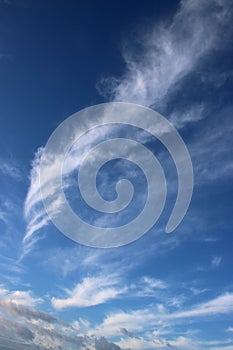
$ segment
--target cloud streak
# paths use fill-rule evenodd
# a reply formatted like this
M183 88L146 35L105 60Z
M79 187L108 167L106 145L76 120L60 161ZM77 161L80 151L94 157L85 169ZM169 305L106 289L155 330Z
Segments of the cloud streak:
M120 101L131 102L153 107L163 104L169 96L171 90L177 89L177 84L181 83L183 78L192 72L200 61L212 50L216 50L224 45L223 41L228 39L231 16L231 2L227 0L215 0L199 1L186 0L180 2L180 8L169 24L162 23L156 26L148 33L144 34L140 33L136 43L139 48L138 50L128 44L124 48L123 55L126 65L126 69L125 73L122 77L118 78L111 77L103 78L97 86L98 92L114 101ZM186 121L200 118L200 114L195 116L186 114ZM225 32L227 27L228 33Z
M185 309L173 312L166 306L159 304L142 309L134 310L126 312L124 311L120 311L111 314L106 317L103 322L94 329L90 331L96 334L101 334L110 337L120 333L122 329L126 329L130 332L136 335L153 329L160 326L167 327L184 321L185 319L206 318L210 316L217 316L231 314L233 310L233 293L226 293L218 297L202 303L194 305L189 309Z
M203 3L202 1L182 0L179 9L170 22L157 24L147 33L140 33L134 46L128 45L124 46L123 56L126 64L126 70L122 77L118 78L106 77L97 86L101 94L107 95L108 100L132 102L158 109L165 109L174 93L181 88L185 78L193 73L209 55L225 47L228 43L232 33L230 22L232 11L229 0L208 0ZM40 159L43 148L40 148L35 156L30 177L30 185L25 202L25 217L27 225L24 241L24 255L30 252L37 240L42 237L42 231L49 223L49 219L44 209L40 199L39 169ZM206 101L196 103L192 103L183 109L176 105L169 113L170 119L179 129L192 122L198 121L206 116ZM99 130L100 135L91 133L87 135L84 142L79 146L83 154L103 136ZM201 169L210 156L200 155L199 146L195 143L190 145L194 158L201 159L202 164L197 164L197 168L213 176L213 172ZM66 175L70 172L73 161L73 156L70 161L66 162L66 166L63 170ZM221 169L226 173L231 172L232 166L228 164L222 164ZM59 210L59 197L54 211ZM59 171L54 162L53 167L54 172ZM76 166L81 159L76 158ZM50 178L47 183L41 186L49 185ZM104 216L100 223L105 222ZM205 142L204 147L210 147Z
M76 285L76 287L72 290L65 290L69 297L61 299L53 297L51 301L54 308L60 310L69 307L87 307L102 304L107 302L118 297L126 292L126 288L122 288L118 287L118 279L113 276L108 276L106 277L88 277L84 278L82 282Z

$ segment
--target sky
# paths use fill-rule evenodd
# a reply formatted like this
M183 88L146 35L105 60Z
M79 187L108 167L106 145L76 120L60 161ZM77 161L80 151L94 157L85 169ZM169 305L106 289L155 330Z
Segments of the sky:
M81 349L98 350L146 350L170 348L184 350L233 350L233 251L232 225L233 161L232 157L233 69L232 0L192 0L104 1L58 0L54 1L0 0L0 275L0 349L65 350ZM162 143L149 133L129 125L102 125L84 134L72 147L63 164L62 180L66 197L75 213L90 224L101 229L125 225L142 211L148 197L148 184L144 171L130 160L117 158L111 159L98 170L96 185L100 195L108 202L116 199L116 185L120 179L129 179L134 189L132 200L127 207L117 213L104 213L89 207L77 185L77 178L84 155L100 143L113 138L123 138L135 140L156 155L163 169L167 182L167 195L164 209L156 223L140 238L131 243L106 249L86 246L70 239L58 230L47 214L41 198L40 185L40 166L47 141L56 128L71 115L88 107L109 102L133 103L156 111L168 119L179 132L190 154L194 177L192 200L184 219L172 233L166 234L165 229L177 196L178 181L176 168L172 157ZM57 216L59 205L52 209ZM160 129L161 135L168 131Z

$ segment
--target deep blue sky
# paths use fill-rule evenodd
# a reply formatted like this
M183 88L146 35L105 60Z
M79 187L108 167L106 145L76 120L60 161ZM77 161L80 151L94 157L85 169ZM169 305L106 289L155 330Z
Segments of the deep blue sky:
M0 266L0 350L11 349L55 350L78 349L114 350L129 349L162 349L168 347L187 350L233 350L233 339L232 220L233 167L232 154L233 73L232 56L232 0L134 1L59 1L0 0ZM88 248L70 240L57 230L46 214L40 198L39 177L40 158L48 138L58 125L72 114L92 105L113 101L132 102L158 111L171 121L183 138L191 155L194 172L194 191L189 210L179 227L170 235L164 235L165 227L176 197L177 182L175 167L167 151L152 137L133 128L122 129L114 127L86 135L77 147L78 157L90 139L89 148L106 137L130 137L142 143L156 154L164 170L168 183L168 195L165 208L157 224L139 240L126 246L113 249ZM68 172L66 193L72 205L80 215L104 226L122 224L140 210L145 200L146 181L139 169L128 161L111 161L101 169L97 183L104 198L113 199L116 194L114 187L118 178L126 177L134 182L137 193L128 212L114 219L112 215L101 216L86 207L78 196L76 181L78 166Z
M4 113L5 127L9 127L16 140L28 137L28 131L34 135L32 144L27 144L24 153L33 150L34 142L41 143L45 142L47 136L46 131L52 131L55 123L59 122L69 115L84 107L103 101L94 87L102 75L119 74L124 71L124 63L121 57L121 50L122 44L128 34L136 35L137 26L146 27L154 20L164 16L171 12L177 5L175 1L170 7L169 1L160 2L148 1L145 6L136 1L118 2L69 1L68 7L65 1L32 2L28 1L23 2L13 2L12 7L1 3L1 25L2 29L1 50L6 56L2 58L1 75L1 84L2 114ZM43 140L41 134L44 130L45 136ZM44 123L45 118L47 122L45 127ZM12 130L12 124L16 127Z

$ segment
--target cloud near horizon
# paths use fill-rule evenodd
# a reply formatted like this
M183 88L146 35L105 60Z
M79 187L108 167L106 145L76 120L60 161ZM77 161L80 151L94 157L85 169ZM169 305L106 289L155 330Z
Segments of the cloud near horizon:
M136 349L159 349L169 347L176 347L187 350L200 350L204 347L211 350L217 350L219 341L208 342L203 340L195 334L180 335L174 336L174 329L180 322L180 320L202 318L207 318L212 315L224 316L232 312L233 298L233 293L226 293L202 303L193 305L188 309L183 308L175 312L171 312L166 306L156 304L147 306L147 308L124 311L115 311L105 316L104 321L93 327L89 321L78 318L71 324L65 322L49 313L37 310L35 307L42 302L41 298L33 297L30 291L9 291L2 287L0 293L3 298L0 302L0 339L2 346L11 349L25 349L29 348L35 350L62 349L64 350L80 348L80 349L107 350ZM221 345L221 349L229 350L229 346L233 346L232 341L226 340L226 346ZM73 307L81 306L90 307L92 303L88 305L69 305ZM229 326L226 332L231 332L233 327ZM114 337L118 337L118 341L113 341Z

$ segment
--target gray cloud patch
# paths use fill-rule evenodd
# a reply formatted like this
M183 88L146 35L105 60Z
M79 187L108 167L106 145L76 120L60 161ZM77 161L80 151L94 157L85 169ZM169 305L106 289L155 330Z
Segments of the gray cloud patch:
M125 328L120 328L121 333L125 336L132 338L141 339L139 337L134 334L134 333L129 331Z
M8 301L2 300L4 301L0 301L0 308L9 314L10 314L17 317L23 317L29 320L41 320L48 323L57 323L63 325L65 325L65 323L59 319L58 319L47 313L31 308L28 307L24 305L13 302L6 300Z
M95 340L95 349L98 350L121 350L121 348L117 345L111 342L110 341L109 343L105 337L100 337L100 338Z
M90 348L98 350L120 350L121 348L117 345L109 341L105 338L90 337L86 335L77 335L77 331L70 325L60 319L53 316L48 313L20 304L6 300L2 300L0 303L0 350L24 350L28 349L33 350L65 350L88 349Z

